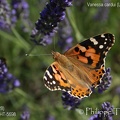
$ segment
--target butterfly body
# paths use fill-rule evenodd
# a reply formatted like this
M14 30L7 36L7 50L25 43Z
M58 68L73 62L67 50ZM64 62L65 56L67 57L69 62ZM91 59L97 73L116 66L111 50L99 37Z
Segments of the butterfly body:
M72 72L73 71L73 67L74 67L72 63L70 61L66 56L61 54L58 52L52 52L53 56L53 57L55 60L55 61L59 63L59 65L63 66L64 68Z
M45 85L48 89L53 91L55 90L59 90L66 91L70 94L76 97L81 98L89 96L92 92L91 88L96 88L100 83L103 76L105 72L105 58L109 50L112 46L113 45L115 40L113 35L109 33L104 34L100 35L91 38L87 40L82 42L71 48L63 54L61 54L58 52L52 52L54 60L55 60L46 71L44 75L44 79Z
M71 75L72 79L77 79L75 80L79 82L80 82L81 79L83 79L85 75L86 75L85 79L87 79L87 74L84 73L83 75L83 67L82 63L77 64L76 65L77 61L73 62L71 62L75 60L71 60L70 57L68 57L57 52L53 52L55 53L51 53L53 54L53 58L57 58L55 59L56 61L59 65L59 70L63 72L64 73L66 73L65 76L69 81L69 78ZM79 77L80 80L77 80ZM81 80L83 81L85 80ZM71 82L70 80L69 82Z

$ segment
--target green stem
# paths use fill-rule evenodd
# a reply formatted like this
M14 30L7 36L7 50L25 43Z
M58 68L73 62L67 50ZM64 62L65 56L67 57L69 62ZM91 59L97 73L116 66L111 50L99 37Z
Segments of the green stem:
M76 23L75 17L73 13L75 12L73 10L70 11L70 9L67 9L67 17L69 19L70 23L74 31L75 34L75 37L77 40L81 40L83 37L78 28ZM72 8L71 8L72 9ZM74 8L73 9L74 9Z

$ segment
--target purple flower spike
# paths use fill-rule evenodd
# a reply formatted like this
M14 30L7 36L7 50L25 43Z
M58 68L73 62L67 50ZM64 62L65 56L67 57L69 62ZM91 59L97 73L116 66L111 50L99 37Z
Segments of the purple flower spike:
M31 34L32 41L36 44L40 44L44 45L45 41L44 43L43 40L44 42L43 37L45 38L46 35L51 37L51 33L53 36L53 32L54 34L56 30L58 26L58 25L65 17L65 13L66 7L67 7L71 6L72 2L71 4L72 0L50 0L49 3L47 3L45 8L44 9L40 14L41 17L38 20L35 24L35 28L33 30Z
M12 7L16 13L16 19L21 19L22 21L21 28L22 28L24 32L28 32L29 30L29 28L25 26L31 26L31 23L29 19L29 5L26 0L11 0L11 5Z
M29 109L25 104L22 109L22 114L20 115L20 119L18 120L30 120L30 113Z
M55 120L55 117L51 115L50 114L46 120Z
M6 63L4 58L0 58L0 93L6 93L11 91L15 88L20 86L20 84L19 80L15 78L12 74L8 72L8 67L7 69Z
M62 99L64 107L64 108L68 108L66 109L71 110L77 108L80 104L81 100L75 97L70 95L70 94L66 92L62 92Z
M107 21L110 10L110 8L105 6L101 7L98 7L98 10L96 14L93 18L95 21L101 21L102 22ZM110 3L110 0L103 0L103 4Z
M0 29L4 30L8 30L8 32L11 28L16 22L16 20L15 11L10 9L9 3L5 0L0 0Z
M27 2L24 0L12 0L11 3L12 8L16 11L17 20L19 17L23 17L24 19L29 17L29 9L28 11L29 6Z
M118 87L117 86L115 90L116 94L118 94L120 97L120 86L119 86Z
M113 120L114 111L113 110L113 106L110 106L112 105L108 102L104 102L101 106L102 106L102 109L97 112L99 113L95 114L88 119L90 120Z
M2 80L7 73L8 71L5 60L4 58L0 58L0 82Z
M109 68L107 68L105 74L102 79L102 81L98 87L98 92L101 93L109 88L111 84L112 78L111 74L110 76L111 69Z
M72 32L71 26L70 25L67 19L66 18L63 22L63 24L59 27L58 32L59 39L58 40L58 46L59 46L62 51L63 49L63 53L64 52L71 48L72 47L73 37L71 36Z

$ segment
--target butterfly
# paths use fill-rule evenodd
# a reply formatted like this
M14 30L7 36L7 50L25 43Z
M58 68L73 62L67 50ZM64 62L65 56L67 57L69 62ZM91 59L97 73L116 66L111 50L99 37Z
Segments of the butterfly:
M114 44L115 40L114 34L106 33L93 37L92 37L74 46L68 50L63 54L61 54L58 52L56 52L52 51L52 54L55 61L49 66L45 72L44 77L43 76L44 83L47 88L52 91L60 90L68 92L69 94L73 96L81 99L82 98L90 96L91 92L92 94L92 89L98 87L101 82L102 78L105 73L105 59L107 55L108 52Z

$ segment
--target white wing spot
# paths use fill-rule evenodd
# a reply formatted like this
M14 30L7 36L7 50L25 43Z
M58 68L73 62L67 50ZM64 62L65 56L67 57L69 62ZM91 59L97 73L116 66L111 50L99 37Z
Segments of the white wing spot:
M54 90L58 90L55 86L54 89Z
M112 49L110 48L109 46L108 50Z
M52 68L54 73L58 73L57 72L53 66Z
M52 91L54 91L54 89L49 89Z
M104 34L102 34L101 37L104 38L105 38Z
M47 77L45 76L44 75L44 79L47 80Z
M53 81L52 80L53 84L57 84L55 83L57 82Z
M102 49L103 47L103 45L100 45L99 48Z
M99 42L95 40L97 39L91 38L90 37L90 41L94 43L94 45L97 45L98 43Z
M63 89L61 90L65 91L67 90Z
M51 82L47 81L48 84Z
M107 54L107 52L105 52L105 57Z
M61 89L58 85L57 88L58 90L62 90Z
M50 74L48 70L46 70L46 71L48 75L51 79L53 78L51 74Z
M103 43L106 44L106 42Z
M105 48L108 50L109 48L110 47Z
M105 41L107 41L107 38L105 38Z

